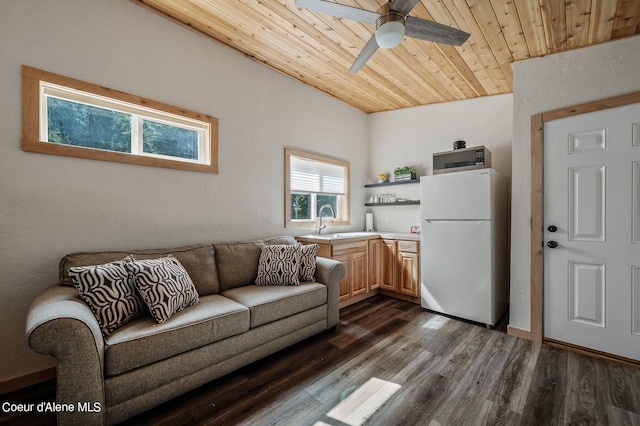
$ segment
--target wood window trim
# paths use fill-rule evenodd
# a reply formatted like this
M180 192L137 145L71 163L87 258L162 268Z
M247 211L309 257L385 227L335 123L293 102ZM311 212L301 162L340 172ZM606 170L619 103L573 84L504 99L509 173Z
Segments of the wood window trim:
M22 66L22 138L21 147L23 151L49 154L123 163L183 170L218 174L218 118L174 106L89 83L27 66ZM210 140L209 144L210 164L202 164L170 159L141 156L133 154L87 148L83 147L51 143L40 140L40 81L44 81L133 104L201 121L210 124Z
M530 327L529 331L508 327L509 334L514 335L536 342L542 342L544 338L543 321L544 285L544 261L543 250L544 216L544 123L562 118L624 106L640 102L640 91L632 93L540 113L531 116L531 196L530 249Z
M284 195L285 201L284 224L285 228L294 227L310 227L318 225L318 219L291 221L291 214L290 179L290 156L300 157L312 160L331 163L345 167L345 192L344 196L339 197L340 209L343 213L341 219L323 219L323 223L332 226L350 225L350 197L349 193L350 183L350 164L348 161L324 155L292 148L285 148L285 182Z

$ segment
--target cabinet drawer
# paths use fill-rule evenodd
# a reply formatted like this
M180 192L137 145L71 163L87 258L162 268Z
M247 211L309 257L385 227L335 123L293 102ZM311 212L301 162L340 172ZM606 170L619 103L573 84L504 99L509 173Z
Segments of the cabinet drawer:
M419 242L415 241L404 241L400 240L402 241L398 241L398 251L402 252L419 253Z
M333 249L333 256L337 256L355 253L358 252L366 252L368 248L368 241L357 241L340 243L336 244L334 242Z

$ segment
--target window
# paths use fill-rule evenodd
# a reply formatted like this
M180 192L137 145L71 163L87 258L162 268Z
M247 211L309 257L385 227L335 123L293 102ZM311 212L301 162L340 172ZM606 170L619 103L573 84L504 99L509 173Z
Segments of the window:
M322 209L322 216L328 218L325 223L332 225L346 225L350 223L349 208L349 162L293 149L286 148L285 153L285 192L285 226L317 226L322 206L330 204L337 218L333 219L332 209L326 208Z
M217 140L218 122L216 118L65 77L23 66L23 131L22 150L27 151L170 168L214 173L218 172L217 155Z

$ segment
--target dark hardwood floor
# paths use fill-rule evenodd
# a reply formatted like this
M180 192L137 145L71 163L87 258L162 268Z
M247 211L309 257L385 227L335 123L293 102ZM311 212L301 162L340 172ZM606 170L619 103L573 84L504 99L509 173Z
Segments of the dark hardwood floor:
M493 329L431 313L414 304L379 296L342 309L337 330L316 336L166 403L125 423L131 425L169 425L192 424L215 425L326 425L343 426L347 424L327 415L342 399L373 377L400 385L399 389L375 411L368 414L365 425L640 425L640 368L594 358L546 345L535 344L506 334L504 320ZM54 387L49 383L2 397L2 401L54 400ZM0 424L51 424L56 420L52 417L3 416Z

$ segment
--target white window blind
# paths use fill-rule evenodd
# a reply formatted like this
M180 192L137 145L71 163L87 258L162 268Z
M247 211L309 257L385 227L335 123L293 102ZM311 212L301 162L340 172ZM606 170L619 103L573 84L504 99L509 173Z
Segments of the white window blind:
M344 195L346 193L345 184L345 167L328 163L299 157L290 156L290 190L293 192L300 192Z

